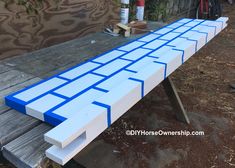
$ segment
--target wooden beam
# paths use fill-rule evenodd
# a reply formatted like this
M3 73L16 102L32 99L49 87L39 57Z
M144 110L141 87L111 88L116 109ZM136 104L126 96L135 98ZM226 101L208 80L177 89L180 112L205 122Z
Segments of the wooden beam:
M190 123L186 110L185 110L180 98L177 92L176 86L175 88L173 81L169 78L171 77L169 77L165 79L162 83L165 91L173 107L174 112L175 111L177 119L188 124L190 124Z
M53 127L50 126L45 124L41 124L39 125L28 132L7 144L7 145L3 146L3 148L2 152L4 157L17 167L34 168L38 168L40 167L45 168L49 166L50 165L58 165L47 159L45 154L45 150L49 148L51 145L45 142L43 136L43 135Z

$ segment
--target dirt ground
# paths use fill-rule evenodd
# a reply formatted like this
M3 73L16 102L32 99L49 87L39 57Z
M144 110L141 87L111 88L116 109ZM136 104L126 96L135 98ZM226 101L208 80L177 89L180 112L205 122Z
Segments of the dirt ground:
M175 114L162 87L160 85L136 105L110 128L102 134L79 155L74 159L90 168L96 167L129 168L198 168L224 168L235 167L235 93L232 93L229 84L235 83L235 6L224 5L224 16L230 16L229 27L196 54L171 76L176 85L185 108L188 112L191 124L189 125L180 122L175 119ZM205 136L127 136L125 132L132 129L143 130L160 130L175 131L179 130L198 131L205 131ZM5 168L9 166L0 163L0 168Z

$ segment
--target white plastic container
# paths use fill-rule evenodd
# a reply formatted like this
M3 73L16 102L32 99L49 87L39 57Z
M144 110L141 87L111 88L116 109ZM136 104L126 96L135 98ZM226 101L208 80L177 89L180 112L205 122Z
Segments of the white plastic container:
M124 24L128 24L129 20L129 0L121 0L121 13L120 11L121 23Z
M144 19L144 7L145 1L143 0L137 0L136 3L136 19L139 21L143 21Z

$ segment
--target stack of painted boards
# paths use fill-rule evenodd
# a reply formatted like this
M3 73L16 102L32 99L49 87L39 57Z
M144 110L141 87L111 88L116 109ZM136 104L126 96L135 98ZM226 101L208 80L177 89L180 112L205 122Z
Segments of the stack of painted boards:
M211 21L188 19L182 19L127 44L114 49L96 57L82 64L76 66L50 78L8 96L4 99L7 105L25 114L32 116L57 127L44 134L45 140L54 145L46 151L47 157L62 165L69 161L73 157L135 104L187 60L202 47L227 26L228 17L221 17L215 21Z

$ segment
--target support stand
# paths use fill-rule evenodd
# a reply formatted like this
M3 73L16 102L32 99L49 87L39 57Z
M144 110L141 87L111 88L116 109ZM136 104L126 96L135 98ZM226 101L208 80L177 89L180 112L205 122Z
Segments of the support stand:
M187 113L184 108L180 98L175 87L173 82L168 76L162 83L165 91L174 109L175 110L177 119L188 124L190 123Z

